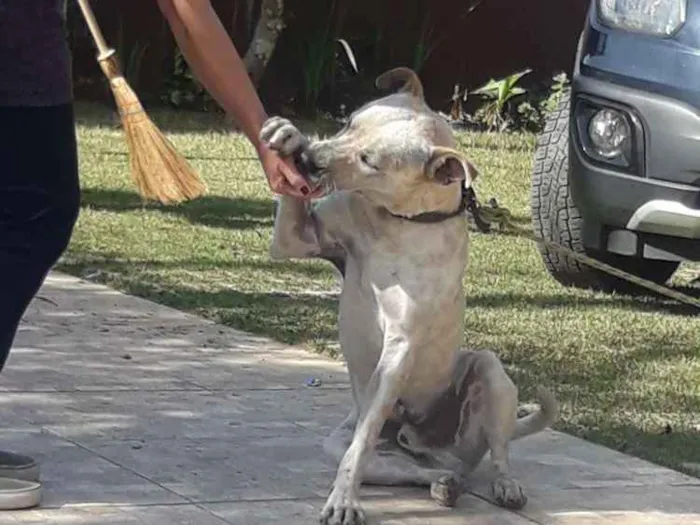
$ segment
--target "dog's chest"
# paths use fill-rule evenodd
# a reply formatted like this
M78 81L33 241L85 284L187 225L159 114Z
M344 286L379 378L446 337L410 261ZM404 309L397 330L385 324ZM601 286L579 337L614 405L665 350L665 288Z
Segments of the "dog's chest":
M421 225L417 224L393 224L378 228L379 234L354 239L348 254L352 264L357 271L354 284L373 290L399 287L411 296L412 301L425 301L440 300L440 296L457 281L461 282L465 269L468 247L468 235L462 221L454 221L454 224Z
M417 249L415 245L401 253L386 249L381 243L358 255L352 254L348 257L341 301L361 305L396 322L407 321L412 317L418 315L422 317L424 328L438 327L447 311L462 306L455 302L462 291L462 279L466 262L454 249L430 251L428 245L425 250Z
M398 251L378 243L362 251L349 254L340 305L340 330L347 362L352 372L361 375L363 380L368 380L382 353L388 333L395 334L400 333L412 346L414 366L409 379L411 389L417 392L430 391L443 384L450 371L453 356L462 343L464 317L464 296L462 282L466 259L464 242L449 246L433 241L417 242Z

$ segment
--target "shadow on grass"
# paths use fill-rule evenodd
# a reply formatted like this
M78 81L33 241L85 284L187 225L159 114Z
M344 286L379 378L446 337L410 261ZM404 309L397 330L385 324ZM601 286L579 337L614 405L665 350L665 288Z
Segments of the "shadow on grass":
M185 158L189 160L214 161L229 162L259 162L258 158L254 156L231 156L209 155L203 155L199 154L195 155L188 155L181 152L181 155ZM99 155L116 157L127 161L130 155L125 151L119 151L115 150L91 148L87 150L81 150L81 156Z
M504 292L500 293L476 293L468 295L466 301L467 309L476 307L497 309L504 308L528 308L555 309L598 308L602 306L610 306L630 311L664 313L668 314L694 317L700 315L700 310L690 305L673 302L660 297L642 296L638 297L622 295L590 296L583 297L566 294L537 295L514 292ZM700 297L700 292L697 288L681 287L671 287L676 290L695 298Z
M527 228L529 231L532 223L532 217L529 215L519 215L513 214L510 218L511 222Z
M337 298L332 295L321 295L303 293L257 292L244 292L232 289L209 291L188 288L160 282L155 278L126 277L114 268L120 266L124 267L133 262L98 265L102 271L95 271L89 280L110 286L126 293L137 296L180 310L192 312L237 329L272 338L287 344L299 344L312 341L337 340L336 320ZM57 265L60 270L79 277L84 277L88 266L67 261ZM159 263L148 263L149 266L157 267Z
M301 261L288 262L265 259L233 259L215 260L207 258L193 258L185 260L171 260L167 261L136 259L125 259L122 253L101 252L94 255L83 253L76 255L69 253L61 263L61 267L70 274L82 277L91 273L103 271L121 275L127 275L137 269L149 271L185 270L190 271L253 269L274 272L294 273L312 279L316 279L335 275L334 267L328 262L316 263ZM232 246L232 251L237 247Z
M690 464L700 464L700 432L689 429L678 429L671 423L655 432L643 430L635 426L627 425L600 424L600 421L589 421L581 420L578 425L564 424L558 425L557 429L632 456L640 457L652 462L677 470L695 477L699 477L700 469L696 468L690 468Z
M196 133L200 134L217 133L229 133L237 131L232 123L228 122L221 113L209 113L192 111L178 110L162 106L148 106L145 111L161 131L167 134L174 133ZM115 107L102 104L79 102L76 106L76 120L79 125L90 128L107 128L120 129L121 125ZM336 132L342 127L342 123L326 119L313 120L291 117L289 118L305 133L328 135Z
M233 130L220 113L211 113L177 110L162 106L154 106L150 105L145 108L146 113L160 130L166 133L196 133L229 132ZM90 128L104 128L121 129L121 123L117 113L116 106L112 105L88 102L77 102L75 106L76 121L78 125Z
M614 333L607 334L597 345L608 350L589 356L579 348L576 340L571 340L563 345L553 336L552 348L533 341L524 343L513 337L504 339L497 348L488 348L497 352L519 390L521 400L534 401L536 388L543 386L554 390L562 408L562 414L554 428L626 453L698 476L700 469L694 473L683 467L683 463L700 463L700 433L694 428L692 415L699 410L700 396L691 389L680 390L671 382L657 378L655 370L661 370L666 362L687 362L697 356L692 335L687 334L685 339L675 341L679 347L668 352L668 333L655 333L652 331L632 349L615 346L620 338ZM650 383L655 384L653 389L644 388ZM624 422L631 417L635 422Z
M457 142L460 147L468 151L479 150L485 150L491 152L526 153L534 153L534 148L526 140L520 141L508 141L508 143L503 143L506 141L499 141L497 137L490 141L476 141L472 139L460 136L464 134L479 135L479 132L469 132L457 131Z
M178 308L184 308L203 313L217 322L257 334L267 336L288 344L298 344L316 340L337 340L337 330L325 328L336 326L337 301L330 297L271 293L253 293L230 290L211 292L193 291L169 288L149 292L154 299L164 304ZM141 285L131 291L142 293L146 292Z
M83 188L82 193L82 206L96 210L116 212L124 212L138 210L154 210L182 217L194 224L200 224L208 226L235 229L246 229L272 225L274 221L274 201L250 199L237 197L231 198L216 196L205 196L199 199L176 206L164 206L157 203L144 202L138 194L123 190L109 190L90 188Z
M203 313L218 322L243 330L270 337L288 344L298 344L316 340L337 340L336 322L337 300L330 297L271 293L252 293L229 290L213 292L204 292L173 288L154 290L143 289L145 285L141 284L129 290L133 293L149 295L158 302L177 308L190 310Z

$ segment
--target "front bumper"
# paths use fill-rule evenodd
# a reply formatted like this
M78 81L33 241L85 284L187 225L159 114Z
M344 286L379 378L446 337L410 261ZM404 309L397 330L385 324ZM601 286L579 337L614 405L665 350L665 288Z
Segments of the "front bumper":
M589 77L575 75L572 86L569 151L571 192L575 204L583 216L583 243L589 248L626 255L665 260L700 260L700 111L685 103L650 92L638 90ZM599 162L586 152L585 140L577 126L577 112L583 100L588 105L610 105L626 112L633 123L635 139L635 164L632 169L622 169Z

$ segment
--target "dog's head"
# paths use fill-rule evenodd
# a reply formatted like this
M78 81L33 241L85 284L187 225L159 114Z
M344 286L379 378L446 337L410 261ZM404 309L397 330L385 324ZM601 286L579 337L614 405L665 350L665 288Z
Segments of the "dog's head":
M365 105L353 113L344 128L332 138L312 143L307 153L312 170L320 178L328 178L336 188L360 193L376 205L396 214L410 216L426 212L449 212L458 208L463 184L469 185L477 177L477 170L455 147L452 131L448 123L427 106L423 97L423 87L417 75L408 68L397 68L383 74L375 80L378 87L385 90L394 89L393 93Z

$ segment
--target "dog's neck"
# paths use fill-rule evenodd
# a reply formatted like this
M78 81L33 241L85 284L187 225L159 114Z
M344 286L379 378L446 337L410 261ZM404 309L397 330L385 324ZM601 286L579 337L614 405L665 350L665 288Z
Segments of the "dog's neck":
M414 215L406 215L393 213L389 211L389 215L393 217L413 222L427 224L433 224L442 222L464 214L466 212L469 202L469 192L472 189L462 185L462 191L460 200L457 208L452 211L447 212L441 211L436 211L424 212Z

